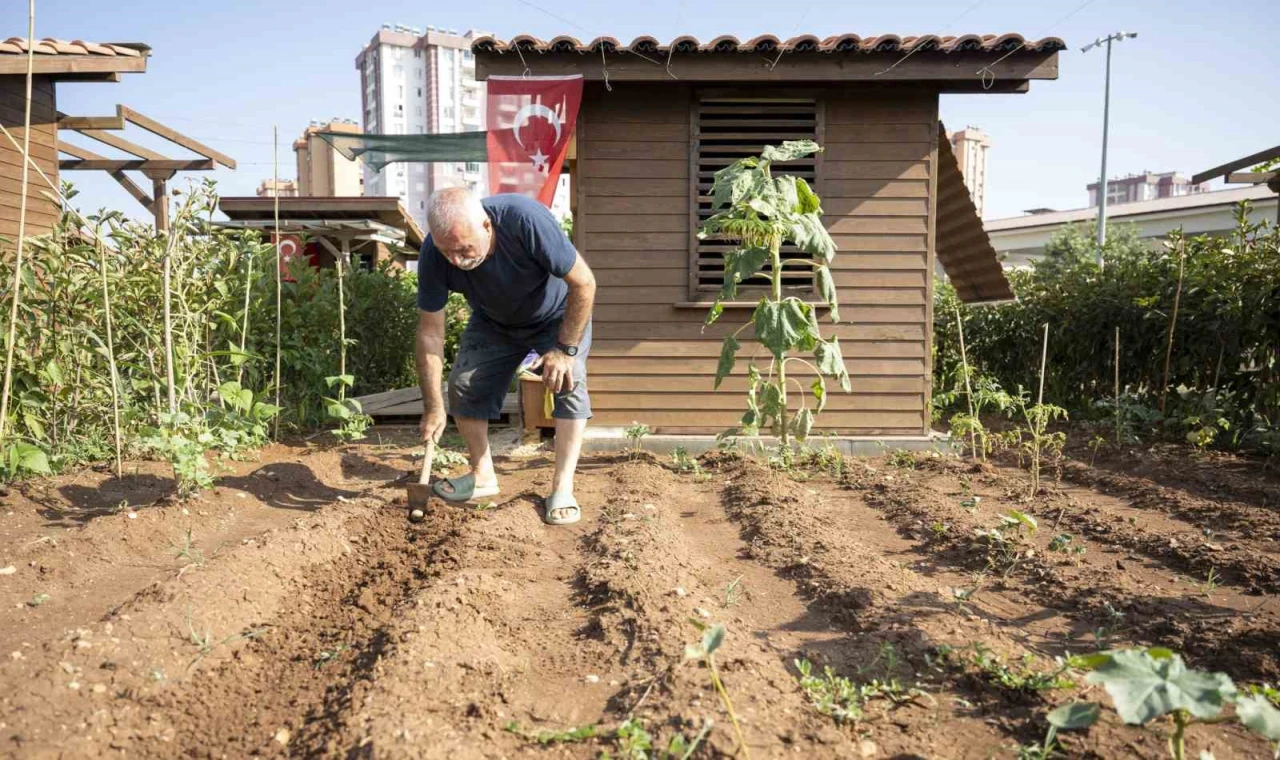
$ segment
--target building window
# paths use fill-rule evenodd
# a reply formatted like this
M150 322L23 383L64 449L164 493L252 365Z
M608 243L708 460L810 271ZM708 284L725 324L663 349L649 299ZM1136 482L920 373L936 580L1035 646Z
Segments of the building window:
M421 49L419 48L414 48L413 53L414 54L414 58L419 59L421 58Z
M424 111L423 107L420 103L415 106L415 115L419 117L424 116Z
M694 120L696 153L696 183L691 186L691 205L697 208L690 213L689 222L692 234L714 212L710 195L714 173L739 159L760 154L762 144L778 144L786 140L812 140L823 143L818 124L819 101L812 98L796 98L781 92L775 98L701 98ZM692 275L689 284L690 300L707 300L722 287L724 280L724 255L739 248L735 241L726 239L699 240L691 234L690 259ZM796 260L783 266L783 288L806 295L814 290L813 267L806 262L813 257L792 245L783 245L781 258ZM817 162L813 156L772 166L774 176L786 174L803 178L812 188L817 186ZM764 287L762 278L759 283L743 282L739 294ZM765 266L764 273L771 274L771 266Z
M469 62L473 60L473 55L471 49L464 49L462 52L462 57L465 62Z
M469 162L465 164L465 171L469 173L478 173L480 170L480 164L477 162Z
M423 90L420 86L417 89L417 97L421 98L423 95Z

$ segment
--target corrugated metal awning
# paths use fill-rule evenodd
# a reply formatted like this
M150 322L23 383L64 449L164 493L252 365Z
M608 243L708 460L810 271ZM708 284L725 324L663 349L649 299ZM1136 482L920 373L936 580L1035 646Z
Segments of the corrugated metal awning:
M936 234L936 255L961 300L967 303L979 303L1012 300L1014 295L972 200L947 136L945 128L939 121L938 170Z

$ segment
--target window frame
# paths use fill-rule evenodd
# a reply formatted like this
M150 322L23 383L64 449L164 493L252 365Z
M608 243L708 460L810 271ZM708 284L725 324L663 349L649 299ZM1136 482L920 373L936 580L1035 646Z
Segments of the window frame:
M698 171L701 148L700 108L704 99L738 99L746 101L757 100L763 104L771 100L811 99L814 104L814 139L820 146L825 144L827 102L824 91L819 88L789 87L709 87L692 89L689 105L689 151L688 262L686 280L687 306L701 308L714 304L719 289L704 288L699 281L699 243L697 232L700 226L699 211L699 182ZM739 296L734 302L725 304L730 308L738 306L754 306L758 301L757 294L765 293L765 285L739 285ZM815 279L808 288L792 286L784 288L786 294L799 296L806 302L818 305L822 304ZM824 189L823 152L815 154L813 190L821 197Z

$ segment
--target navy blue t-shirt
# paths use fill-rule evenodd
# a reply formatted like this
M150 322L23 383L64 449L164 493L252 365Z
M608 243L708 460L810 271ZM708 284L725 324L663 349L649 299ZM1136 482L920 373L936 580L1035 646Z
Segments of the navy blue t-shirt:
M418 268L418 305L421 310L432 312L444 309L449 291L462 293L475 314L500 328L519 333L531 332L564 315L568 287L562 279L576 263L578 254L551 212L536 200L519 194L498 194L480 201L490 220L496 241L490 256L474 270L464 271L452 265L427 237L420 252Z

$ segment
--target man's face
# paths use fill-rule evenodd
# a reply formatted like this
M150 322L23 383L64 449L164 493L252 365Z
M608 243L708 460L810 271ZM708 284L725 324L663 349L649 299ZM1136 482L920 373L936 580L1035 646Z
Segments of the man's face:
M486 217L479 224L460 224L438 236L432 235L435 245L452 265L464 271L470 271L481 265L490 253L492 241L492 229L490 220Z

